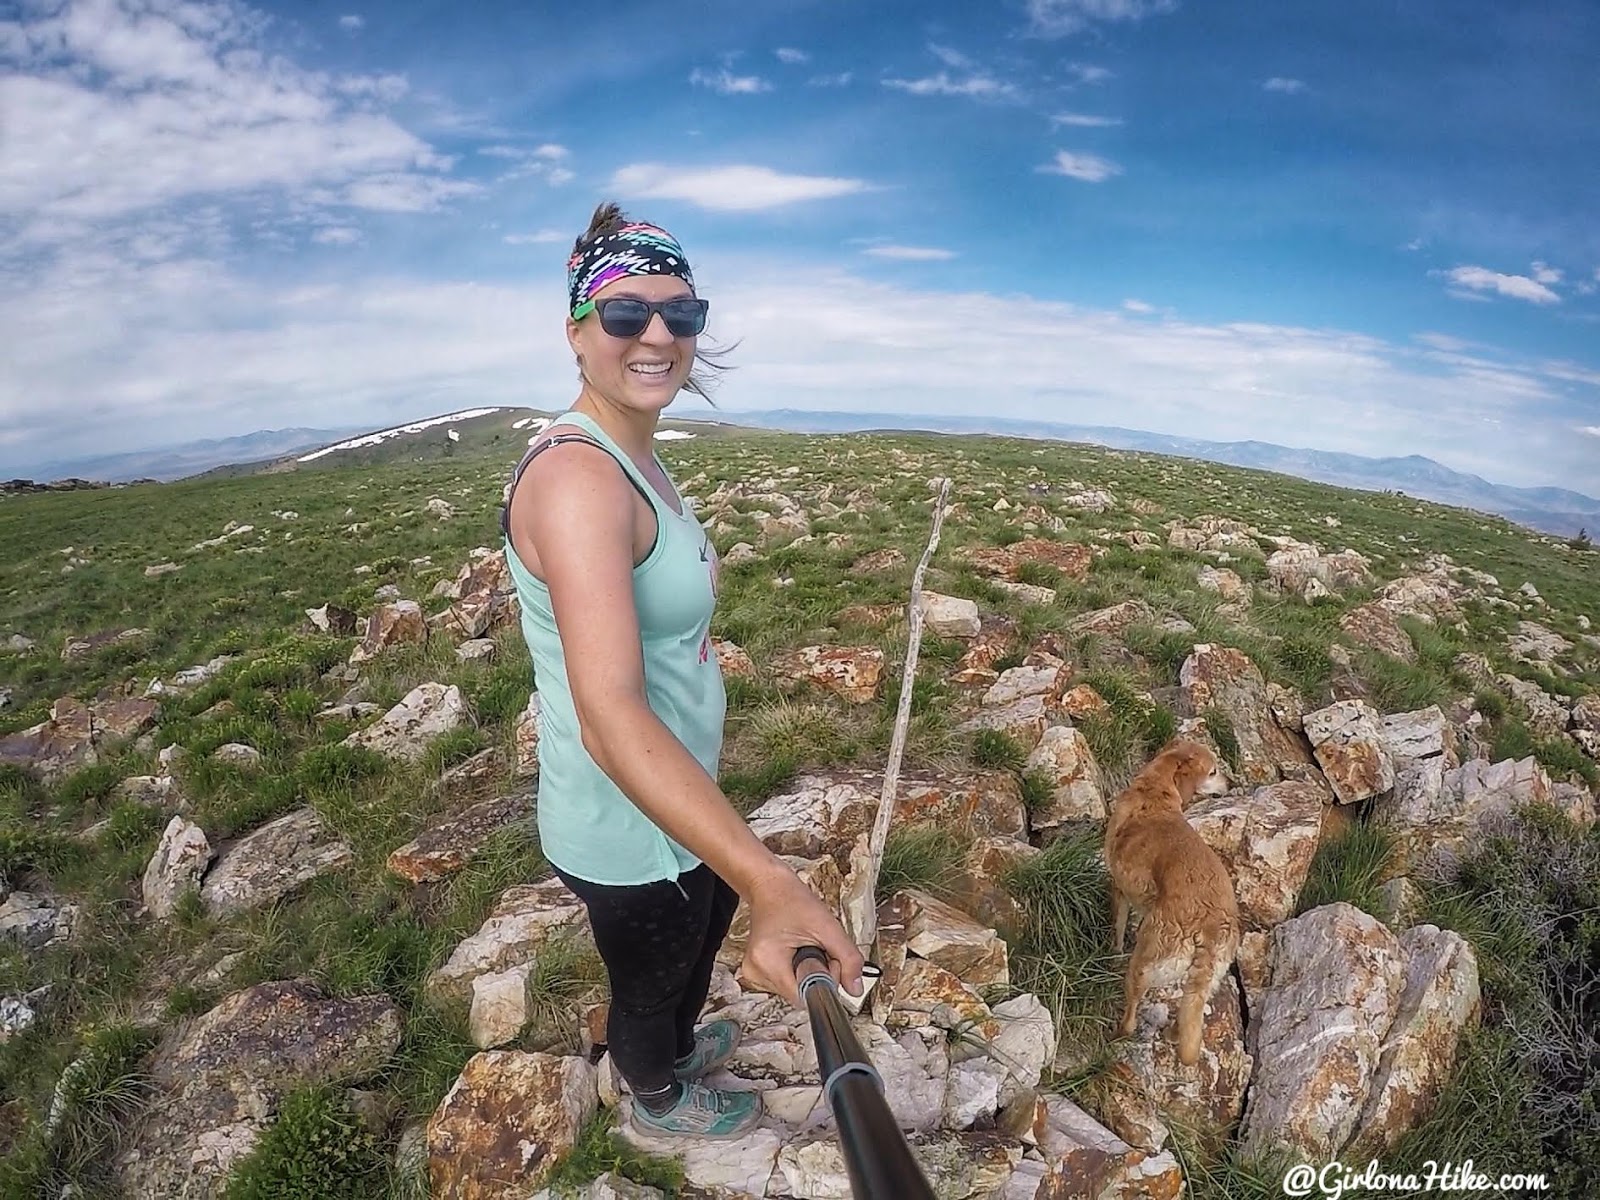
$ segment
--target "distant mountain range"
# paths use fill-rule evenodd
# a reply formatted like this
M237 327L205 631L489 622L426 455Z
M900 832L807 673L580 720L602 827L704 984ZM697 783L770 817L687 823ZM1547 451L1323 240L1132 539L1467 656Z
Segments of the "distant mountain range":
M1291 448L1259 441L1221 442L1175 437L1122 428L1000 418L778 409L763 411L719 412L690 419L674 418L674 427L739 426L807 433L861 432L874 430L997 435L1087 443L1118 449L1172 455L1285 474L1304 479L1361 490L1396 490L1418 498L1493 514L1544 533L1568 538L1583 529L1600 538L1600 499L1556 487L1522 488L1496 484L1417 455L1383 458ZM239 464L266 464L326 447L358 435L372 434L365 426L333 429L295 428L48 464L32 473L36 481L74 477L119 483L139 479L173 480ZM507 419L537 409L474 410L459 414L463 430L476 426L503 434L520 427ZM320 460L328 465L347 456L342 450ZM428 441L443 439L443 431L430 429ZM410 427L396 427L403 444ZM372 450L347 454L365 459Z
M258 462L323 446L365 429L350 428L330 429L297 428L259 431L241 436L202 440L157 448L53 462L32 469L30 477L41 481L72 477L114 483L145 479L169 481L197 474L224 464Z

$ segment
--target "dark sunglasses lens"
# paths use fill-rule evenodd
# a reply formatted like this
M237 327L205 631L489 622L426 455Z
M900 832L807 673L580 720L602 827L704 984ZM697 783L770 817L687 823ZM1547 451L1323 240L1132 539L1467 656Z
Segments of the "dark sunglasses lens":
M645 303L636 300L619 298L605 301L598 308L602 326L605 332L611 336L629 338L637 336L643 332L650 317L650 309Z
M705 325L706 313L705 306L698 300L690 299L670 302L663 307L662 313L669 332L676 337L686 337L695 336L702 332Z

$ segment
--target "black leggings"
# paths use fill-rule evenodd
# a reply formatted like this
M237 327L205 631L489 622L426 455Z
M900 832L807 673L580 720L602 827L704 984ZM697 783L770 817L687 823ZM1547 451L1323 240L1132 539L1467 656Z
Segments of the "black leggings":
M715 959L738 907L738 894L704 863L676 879L629 886L599 885L555 871L587 907L594 940L607 971L611 993L607 1038L613 1061L634 1092L655 1093L672 1086L675 1061L693 1052L695 1026L707 997Z

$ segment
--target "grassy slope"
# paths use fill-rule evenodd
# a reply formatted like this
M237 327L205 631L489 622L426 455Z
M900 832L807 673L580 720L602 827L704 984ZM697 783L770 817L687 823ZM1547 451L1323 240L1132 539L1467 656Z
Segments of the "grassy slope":
M387 990L410 1014L404 1045L381 1085L404 1114L428 1113L472 1051L459 1017L417 1003L421 980L486 913L501 889L542 871L537 845L512 835L447 886L414 893L383 872L387 852L417 833L443 802L429 785L439 769L483 746L506 743L532 682L520 635L509 630L492 665L458 666L449 645L400 649L368 668L368 698L386 705L426 678L460 683L473 708L474 728L443 740L420 768L400 768L334 745L351 729L310 719L343 690L319 681L354 642L308 634L302 610L332 601L370 612L374 587L392 582L432 613L446 602L425 597L479 545L496 546L501 478L526 439L508 428L513 413L480 436L363 465L6 500L0 507L0 636L20 631L40 643L35 655L0 658L0 684L14 691L0 733L42 720L53 698L171 674L224 653L242 656L215 683L164 704L156 746L178 741L198 756L227 741L249 741L266 756L259 775L203 764L189 781L193 815L216 845L300 804L311 804L355 846L358 866L273 910L218 924L191 906L167 928L137 917L139 879L162 830L162 817L111 797L118 779L154 770L153 757L130 751L47 792L14 775L0 778L0 868L20 881L67 891L85 907L85 934L73 947L30 958L0 945L0 995L56 983L47 1020L0 1050L0 1145L13 1138L0 1193L21 1196L50 1173L96 1188L120 1107L136 1102L142 1042L127 1023L195 1014L237 986L303 972L342 994ZM704 497L721 482L771 478L796 498L832 482L836 500L865 485L882 507L811 523L819 540L728 569L714 633L741 643L760 664L776 650L818 639L880 646L890 653L882 698L862 708L740 680L732 682L724 785L747 808L807 766L884 760L896 704L905 630L831 629L830 618L847 603L902 603L929 527L929 477L949 473L963 511L947 524L932 586L1017 617L1026 640L1065 628L1075 614L1136 595L1195 624L1198 635L1179 639L1136 628L1128 639L1142 658L1086 643L1084 671L1118 710L1085 730L1111 776L1129 769L1171 726L1133 701L1136 689L1169 685L1193 640L1234 643L1314 706L1324 699L1338 614L1361 595L1311 607L1259 597L1247 624L1231 624L1193 580L1203 557L1167 549L1139 554L1115 547L1049 608L1026 608L954 563L957 546L1014 541L1016 512L991 511L1002 494L1016 507L1037 502L1066 521L1065 540L1130 529L1209 514L1371 557L1381 579L1400 574L1435 550L1498 577L1507 595L1531 581L1552 607L1536 618L1575 640L1579 612L1600 619L1597 560L1493 519L1414 501L1194 462L1022 440L897 434L817 437L764 431L661 444L660 452L688 492ZM1066 842L1015 884L1033 918L1017 947L1019 983L1051 998L1080 1069L1056 1081L1068 1089L1090 1088L1119 991L1118 960L1104 951L1103 887L1090 848ZM1596 654L1574 675L1557 681L1506 660L1500 646L1516 615L1474 606L1467 636L1422 630L1422 663L1411 669L1357 654L1382 706L1397 711L1470 691L1449 665L1459 649L1484 649L1498 665L1570 694L1600 688ZM1003 746L954 734L954 689L940 678L963 646L925 638L907 766L1019 765ZM45 1144L36 1131L62 1069L86 1050L104 1067L68 1125L80 1133ZM58 656L65 637L130 626L150 630L145 642L68 665ZM898 877L936 884L957 848L925 839L897 849ZM1196 1195L1257 1194L1244 1167L1195 1162ZM1059 504L1074 482L1111 491L1124 503L1103 516L1079 514ZM845 569L859 554L891 544L905 552L904 567L864 578ZM1500 719L1502 744L1538 750L1556 767L1576 766L1556 748L1533 746L1511 709ZM214 549L191 550L235 520L256 530ZM203 982L205 969L233 951L241 955L224 983ZM715 541L759 541L752 517ZM440 522L425 511L432 496L454 505L456 518ZM1265 577L1260 559L1230 564L1248 579ZM144 567L171 560L183 570L147 579ZM1140 519L1126 505L1137 497L1163 510ZM1450 1110L1461 1121L1482 1119L1467 1098ZM1478 914L1482 897L1456 898L1454 912ZM825 548L829 532L851 534L848 547ZM88 564L63 574L66 547ZM1319 887L1340 895L1337 869ZM106 820L97 838L74 836Z

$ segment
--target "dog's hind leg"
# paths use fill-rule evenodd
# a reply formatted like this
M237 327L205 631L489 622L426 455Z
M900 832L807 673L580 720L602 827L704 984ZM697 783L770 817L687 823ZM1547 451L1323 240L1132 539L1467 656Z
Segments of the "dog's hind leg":
M1130 1037L1136 1029L1138 1006L1149 987L1157 958L1155 941L1157 924L1153 919L1148 919L1140 926L1125 977L1125 1007L1118 1029L1118 1037Z
M1202 937L1197 939L1195 953L1185 977L1177 1016L1179 1059L1183 1065L1192 1066L1199 1061L1202 1049L1205 1006L1232 964L1232 955L1217 954L1214 938ZM1229 940L1224 933L1222 940Z
M1114 950L1118 953L1122 952L1125 941L1126 928L1130 910L1129 902L1115 882L1111 883L1113 943Z

